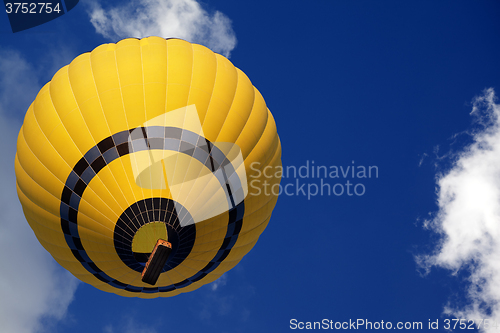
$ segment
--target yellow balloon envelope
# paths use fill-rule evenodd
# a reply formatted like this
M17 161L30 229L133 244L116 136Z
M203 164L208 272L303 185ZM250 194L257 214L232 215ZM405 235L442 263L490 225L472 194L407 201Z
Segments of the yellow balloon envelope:
M266 226L277 200L277 191L262 191L263 185L271 189L279 183L279 176L261 171L281 167L281 148L274 120L261 95L243 72L233 66L230 61L202 46L181 40L150 37L142 39L126 39L114 44L106 44L79 56L56 73L50 82L42 88L28 110L18 138L15 166L18 194L27 220L41 243L60 264L81 280L107 292L144 298L165 297L191 291L215 280L232 268L249 252ZM141 277L159 239L171 243L171 252L159 269L156 284L144 283Z

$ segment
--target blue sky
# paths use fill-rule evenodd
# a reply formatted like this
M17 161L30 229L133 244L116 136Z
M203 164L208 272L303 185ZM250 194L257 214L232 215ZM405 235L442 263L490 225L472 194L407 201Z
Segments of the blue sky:
M312 322L326 319L341 323L362 319L374 322L422 322L425 332L429 321L439 320L439 331L445 331L446 318L487 319L500 321L500 203L500 159L499 108L493 96L499 89L500 67L499 62L500 4L495 1L287 1L226 1L150 0L156 10L122 1L81 1L73 10L53 21L16 34L11 32L6 14L0 15L0 129L6 134L0 144L5 156L0 162L2 172L0 254L0 320L10 332L179 332L283 332L292 330L290 320ZM308 163L330 167L375 166L379 177L285 178L281 181L291 195L281 194L270 223L251 252L234 268L217 281L188 294L152 300L122 298L81 283L62 269L39 244L25 221L15 191L13 164L16 138L25 112L38 91L60 67L103 43L151 35L178 37L208 46L225 55L248 76L262 94L276 121L283 149L282 165L298 168ZM363 195L305 195L297 189L297 182L312 190L323 181L331 185L353 183ZM167 5L195 10L191 20L182 9L171 11ZM129 14L138 8L142 19ZM22 272L23 279L15 278L13 271Z

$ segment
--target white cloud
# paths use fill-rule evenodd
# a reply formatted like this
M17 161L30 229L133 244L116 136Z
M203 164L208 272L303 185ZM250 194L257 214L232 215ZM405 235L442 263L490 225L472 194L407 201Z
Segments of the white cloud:
M18 115L26 110L29 105L29 102L35 98L37 92L40 88L37 81L37 72L25 61L21 59L21 56L18 52L10 50L1 50L0 55L0 115L7 116L11 118L17 113ZM22 125L19 121L17 129ZM23 108L22 111L18 108Z
M221 277L210 284L212 291L216 291L219 287L219 286L223 286L226 285L227 281L227 277L225 274L221 276Z
M212 325L217 325L217 322L222 318L230 316L234 318L238 318L241 322L245 322L250 318L251 314L247 307L248 301L255 296L256 288L246 282L243 268L241 262L237 267L230 272L224 273L220 278L209 284L201 288L199 294L193 296L193 306L192 310L194 315L207 324ZM233 274L238 283L232 284L228 282L230 274Z
M42 332L47 328L42 322L46 324L48 320L61 320L72 300L78 280L62 269L40 245L25 219L16 193L14 169L17 135L22 123L14 114L26 110L39 87L33 68L16 51L0 51L0 132L2 136L0 147L2 154L0 161L0 227L0 265L2 269L0 275L0 320L2 331L19 333Z
M196 0L148 0L130 1L115 7L104 8L95 0L89 3L89 14L91 22L98 33L112 40L130 37L141 38L154 35L166 38L173 37L184 39L190 42L202 44L217 52L229 57L231 51L236 47L236 37L231 25L231 20L221 12L208 13Z
M475 116L479 129L471 133L473 141L458 154L450 170L437 176L438 203L439 209L432 219L426 222L425 226L441 235L441 241L432 255L418 257L417 261L428 271L433 265L452 270L455 274L459 271L466 271L469 281L467 293L468 304L460 307L449 303L444 312L462 318L472 319L487 318L500 322L500 104L496 104L495 92L490 88L474 100L471 114ZM493 332L493 328L483 330Z
M153 328L139 324L137 324L135 320L129 317L129 318L122 320L120 324L116 326L108 325L104 327L104 333L113 333L117 332L124 333L157 333L157 330Z

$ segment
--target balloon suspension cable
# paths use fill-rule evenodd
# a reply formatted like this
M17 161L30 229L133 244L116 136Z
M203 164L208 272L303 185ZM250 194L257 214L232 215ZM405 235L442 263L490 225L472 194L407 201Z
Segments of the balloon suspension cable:
M151 285L155 285L170 254L172 249L172 245L167 241L159 238L148 260L142 273L142 281L146 283Z

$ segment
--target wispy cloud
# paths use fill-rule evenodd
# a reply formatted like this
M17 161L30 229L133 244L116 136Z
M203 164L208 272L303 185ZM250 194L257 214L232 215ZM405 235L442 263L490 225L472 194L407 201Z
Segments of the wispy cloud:
M123 320L117 325L108 325L104 327L103 332L106 333L118 333L116 332L125 333L157 333L157 330L151 327L139 324L132 318L128 318Z
M210 284L212 291L216 291L219 287L219 286L223 286L226 285L227 279L227 275L224 274L218 279Z
M61 268L40 245L25 219L16 192L14 168L17 135L21 125L21 121L18 112L26 109L40 87L31 65L25 61L19 53L14 51L0 51L0 132L2 136L0 147L2 154L0 161L0 223L0 265L2 269L0 276L0 320L2 331L20 333L43 332L46 328L42 322L62 319L73 297L77 284L77 280Z
M199 319L209 325L215 325L219 317L220 318L231 316L239 318L243 322L247 321L251 314L246 305L249 300L255 296L256 291L254 287L246 282L243 272L243 267L240 265L232 271L224 274L218 279L210 284L201 288L200 292L197 296L193 296L193 312L198 315ZM231 273L236 275L237 284L228 283L228 277Z
M500 322L500 105L497 104L494 89L486 89L483 95L474 99L472 113L478 126L471 134L472 142L456 155L451 168L437 177L438 211L431 220L426 221L425 226L441 235L441 241L432 255L417 257L418 262L428 271L433 265L452 270L454 274L460 271L466 271L469 281L467 293L468 305L460 307L450 303L445 309L446 313L462 318L474 319L489 318Z
M114 40L129 37L135 37L140 38L154 35L166 38L173 37L184 39L188 41L204 45L217 52L229 57L231 52L236 47L236 37L231 25L231 20L221 12L217 11L209 13L195 0L140 0L138 1L129 1L117 6L104 8L96 1L89 2L89 12L90 19L97 32L107 38Z

